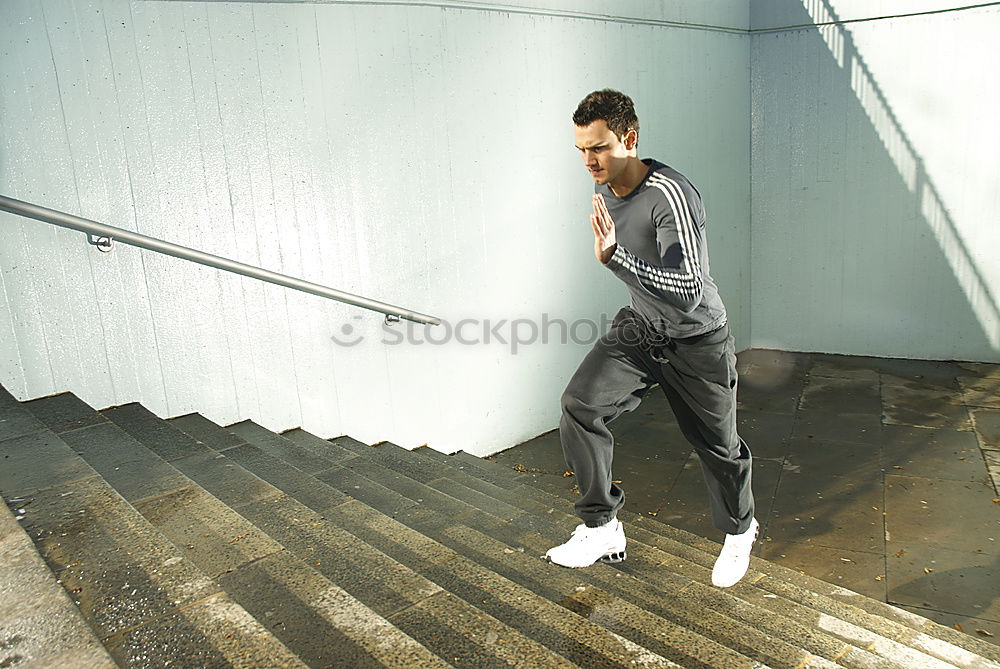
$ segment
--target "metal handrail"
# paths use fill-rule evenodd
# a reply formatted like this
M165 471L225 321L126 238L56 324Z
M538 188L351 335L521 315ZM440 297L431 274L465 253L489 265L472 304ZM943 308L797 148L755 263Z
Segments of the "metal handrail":
M117 240L123 243L172 256L290 288L364 308L416 322L434 325L440 324L440 319L375 300L355 295L317 284L186 247L138 233L104 224L70 214L0 195L0 210L101 237Z

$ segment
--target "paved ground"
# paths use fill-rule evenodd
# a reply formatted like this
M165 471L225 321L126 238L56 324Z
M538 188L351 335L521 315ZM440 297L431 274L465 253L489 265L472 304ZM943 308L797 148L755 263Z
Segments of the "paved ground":
M739 429L755 455L754 489L763 538L756 554L1000 644L1000 365L899 360L753 350L740 354ZM622 481L628 507L716 541L722 539L707 515L707 498L697 460L684 440L662 395L654 388L636 411L617 420L612 428L616 438L615 478ZM555 430L495 456L497 462L562 476L565 467Z

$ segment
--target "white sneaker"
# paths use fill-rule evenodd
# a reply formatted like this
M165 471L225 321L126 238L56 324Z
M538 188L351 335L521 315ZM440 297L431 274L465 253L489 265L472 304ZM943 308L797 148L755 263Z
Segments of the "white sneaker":
M545 556L549 561L565 567L580 568L589 566L598 561L613 563L622 562L626 557L626 540L622 524L617 518L599 527L589 527L584 524L579 525L573 532L571 538L565 543L550 549Z
M735 535L727 533L724 545L714 566L712 574L712 584L719 587L730 587L739 582L748 570L751 551L758 534L759 526L757 520L753 519L748 529L743 533Z

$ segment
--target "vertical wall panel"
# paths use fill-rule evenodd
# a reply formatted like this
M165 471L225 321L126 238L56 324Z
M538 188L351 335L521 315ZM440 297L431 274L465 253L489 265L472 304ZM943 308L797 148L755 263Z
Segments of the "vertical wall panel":
M559 394L601 325L627 298L624 288L593 259L588 215L592 185L574 147L570 113L587 91L611 85L635 96L643 122L641 153L661 159L691 176L707 199L713 265L741 345L749 339L749 40L745 35L581 18L573 12L608 13L602 2L552 2L569 17L445 7L318 3L93 0L72 5L51 0L4 2L2 35L16 34L0 67L5 124L0 130L0 192L442 317L446 325L432 329L403 322L384 329L381 315L120 245L100 256L78 234L3 215L25 243L0 250L7 314L0 322L3 383L25 397L72 389L99 406L138 399L165 416L197 410L222 423L249 418L278 429L301 425L320 433L487 453L555 427ZM665 4L633 0L614 8L625 15L746 27L746 2ZM538 338L545 318L549 341L511 345L512 323ZM464 320L463 342L453 328Z
M1000 239L995 191L1000 139L996 124L982 120L995 114L996 87L983 85L982 75L1000 60L988 37L1000 27L1000 11L992 8L753 34L753 235L752 344L757 347L931 359L1000 360L1000 264L995 261ZM856 0L789 0L779 3L755 3L752 24L760 29L878 15L878 10ZM951 9L953 3L927 1L912 9Z

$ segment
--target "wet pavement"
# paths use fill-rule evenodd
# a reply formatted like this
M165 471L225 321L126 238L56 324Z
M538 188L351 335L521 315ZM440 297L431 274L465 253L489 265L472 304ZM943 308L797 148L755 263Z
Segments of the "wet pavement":
M889 359L753 350L739 354L739 430L755 455L753 484L762 539L754 552L761 557L889 603L1000 645L1000 365ZM707 538L722 540L710 519L699 463L684 439L662 394L653 388L638 409L611 424L616 441L614 477L626 492L627 507ZM556 429L490 458L504 465L544 472L561 480L566 470Z

